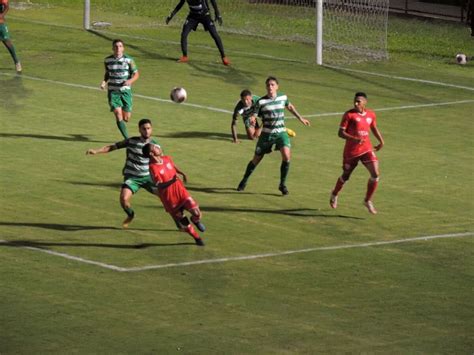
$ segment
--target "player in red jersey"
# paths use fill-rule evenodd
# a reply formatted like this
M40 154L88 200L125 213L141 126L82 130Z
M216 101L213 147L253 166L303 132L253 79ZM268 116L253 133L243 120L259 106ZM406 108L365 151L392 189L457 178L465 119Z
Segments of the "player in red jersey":
M172 217L180 228L185 231L193 237L197 245L204 246L203 241L183 212L185 209L191 213L191 220L201 232L205 232L205 227L201 222L201 212L197 203L190 195L183 183L187 181L186 175L176 167L170 156L163 155L162 150L159 145L149 143L144 146L142 150L144 156L150 158L149 170L153 181L157 187L157 194L161 201L165 209ZM183 182L178 178L178 174L182 176Z
M377 187L379 179L379 167L378 160L374 152L380 150L384 145L383 137L377 127L376 120L376 116L373 111L366 108L367 100L367 95L362 92L356 92L354 99L354 108L344 113L340 126L338 136L346 140L343 156L343 173L338 179L330 197L330 206L337 209L337 202L338 194L348 180L360 160L370 173L364 204L370 213L375 214L377 213L372 201L372 197ZM373 147L370 140L370 130L378 140L379 144Z

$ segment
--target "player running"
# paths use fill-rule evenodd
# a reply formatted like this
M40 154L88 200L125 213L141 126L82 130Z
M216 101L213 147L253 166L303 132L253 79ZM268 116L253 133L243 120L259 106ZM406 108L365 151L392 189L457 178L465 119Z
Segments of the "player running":
M172 19L181 9L185 2L187 2L189 8L189 12L181 32L181 43L182 55L177 62L186 63L189 61L187 49L187 39L191 30L196 31L198 25L201 23L206 31L208 31L213 39L220 53L222 62L226 66L230 65L230 60L226 57L221 39L218 33L214 22L211 17L209 5L207 0L180 0L175 8L165 20L167 25ZM211 3L214 9L215 15L215 21L222 25L223 21L217 6L216 0L211 0Z
M196 201L192 198L181 180L177 175L181 175L184 182L187 182L187 177L174 163L170 156L164 156L160 146L152 143L147 143L143 148L143 156L150 159L149 166L150 174L154 183L157 188L157 194L161 201L166 211L169 213L181 230L185 231L192 236L196 244L200 246L204 246L204 242L194 228L187 217L182 212L186 209L191 215L191 220L201 232L205 232L205 227L201 221L201 212Z
M306 126L310 126L310 121L302 117L297 111L294 105L290 103L288 98L285 94L278 92L279 87L278 80L274 77L269 76L266 80L266 86L267 94L259 99L256 104L255 112L262 120L263 127L257 143L253 159L248 164L244 175L238 186L237 190L242 191L245 189L248 179L263 158L265 154L271 153L274 144L278 150L280 150L282 161L280 169L280 179L279 190L284 195L288 195L289 192L286 186L286 179L289 171L291 152L291 143L285 125L285 108L289 110L300 122Z
M0 39L3 43L9 52L14 62L16 71L19 75L22 71L22 66L16 52L15 48L11 40L8 28L5 21L5 17L9 9L9 0L0 0Z
M330 197L330 206L335 209L338 202L338 194L348 180L359 161L366 167L370 174L368 182L366 195L364 200L364 204L370 213L375 214L377 213L372 201L373 195L377 187L379 179L379 167L378 160L374 152L380 150L384 145L383 137L377 127L376 120L376 115L373 111L366 108L367 100L367 95L363 92L356 92L354 99L354 108L344 113L338 133L338 136L346 140L343 155L343 173L338 179ZM371 131L380 143L374 147L372 147L369 134Z
M126 124L131 117L133 103L131 86L139 77L139 71L133 58L124 53L124 45L123 41L119 39L115 39L112 43L113 54L105 58L104 62L105 70L104 78L100 85L101 90L105 90L107 85L108 91L108 100L110 107L110 111L113 112L116 119L116 124L124 139L128 139L128 132Z
M140 188L144 188L151 193L155 193L156 189L150 176L149 169L149 158L144 156L141 149L148 143L158 144L157 140L151 137L152 133L152 122L145 118L140 120L138 125L140 136L131 137L117 143L105 146L99 149L88 149L86 152L87 155L93 155L107 153L120 149L126 148L126 161L123 170L124 181L121 187L120 200L121 207L128 216L122 223L122 228L127 228L134 218L135 213L131 206L131 198Z

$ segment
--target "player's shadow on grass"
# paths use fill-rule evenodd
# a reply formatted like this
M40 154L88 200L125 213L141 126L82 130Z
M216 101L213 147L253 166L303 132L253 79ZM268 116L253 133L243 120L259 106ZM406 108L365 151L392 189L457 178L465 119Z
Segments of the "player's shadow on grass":
M87 135L77 134L70 134L66 136L55 136L51 135L33 134L28 134L6 133L0 133L0 137L5 138L28 138L50 140L55 140L73 142L83 142L102 143L106 143L108 142L94 140L90 139Z
M318 212L317 213L318 209L308 208L284 209L267 209L245 208L228 207L210 206L202 206L201 204L200 208L204 211L221 212L226 213L230 212L255 213L261 213L282 215L300 217L311 217L332 218L336 218L353 219L362 220L365 218L343 215L326 214Z
M135 45L129 41L128 40L125 44L126 49L127 48L131 48L143 54L139 57L145 57L153 59L164 60L169 60L175 62L177 58L173 57L170 57L164 56L160 54L160 51L154 51L152 52L145 49L139 46ZM117 38L116 36L112 37L102 32L99 32L95 30L88 30L88 32L96 36L104 39L109 41L110 43Z
M186 245L195 245L195 242L164 243L153 243L127 244L115 244L93 243L81 243L49 242L42 242L23 240L15 240L11 241L0 242L0 246L13 247L26 247L42 249L48 249L48 247L62 246L67 247L94 247L103 248L126 249L144 249L152 247L166 247Z
M70 181L68 182L74 185L88 186L92 186L105 187L117 190L121 188L122 184L121 182L112 183L104 182L100 182L96 183L83 181Z
M23 104L18 102L19 99L23 99L29 96L33 91L33 90L25 88L21 75L16 75L12 77L5 80L0 80L0 106L10 111L14 112L20 110L23 106ZM1 75L0 78L4 78Z
M180 132L176 132L165 134L161 134L160 137L173 138L196 138L214 140L220 140L227 141L231 142L231 134L209 131L210 132L200 131L182 131ZM247 139L246 135L240 135L239 133L238 138L241 140L245 140Z
M118 227L112 226L103 226L81 225L68 224L46 223L18 222L0 222L0 226L26 227L40 228L45 229L61 231L71 232L93 230L118 230L122 231L123 229ZM131 229L141 231L154 231L156 230L148 229L131 228Z

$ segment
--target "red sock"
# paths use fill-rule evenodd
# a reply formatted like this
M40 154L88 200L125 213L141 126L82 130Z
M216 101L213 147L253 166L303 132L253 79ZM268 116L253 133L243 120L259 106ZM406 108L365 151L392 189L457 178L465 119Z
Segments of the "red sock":
M199 239L200 237L191 224L189 224L186 228L187 233L191 235L194 239Z
M332 192L333 195L337 195L343 187L343 186L345 183L345 181L341 178L343 177L339 177L337 181L333 191Z
M365 199L365 201L370 201L374 193L377 188L378 184L378 178L369 178L367 186L367 191Z

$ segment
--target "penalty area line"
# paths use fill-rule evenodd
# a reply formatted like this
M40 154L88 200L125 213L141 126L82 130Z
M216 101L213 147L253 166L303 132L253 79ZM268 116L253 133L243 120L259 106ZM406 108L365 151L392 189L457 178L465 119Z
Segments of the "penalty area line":
M395 240L363 243L310 248L270 253L266 253L213 259L207 259L185 262L151 265L140 267L132 267L126 268L73 256L68 254L35 247L25 246L17 246L29 250L41 252L51 255L62 257L67 259L97 266L111 270L121 272L137 272L160 269L182 267L207 264L223 263L236 261L251 260L275 257L321 251L339 250L372 247L386 245L399 244L420 241L425 241L437 239L450 238L470 237L474 236L474 232L466 232L464 233L457 233L437 235L425 236ZM1 244L16 246L16 245L0 239Z
M461 100L459 101L455 101L436 103L422 104L398 106L382 108L374 108L374 111L390 111L421 108L428 107L433 107L449 105L456 105L460 104L473 103L474 100ZM60 81L50 79L46 79L22 74L21 78L53 84L83 89L98 91L103 91L97 87ZM219 108L186 102L179 104L181 105L216 112L228 114L232 114L234 111ZM166 103L169 104L177 104L170 100L157 97L148 96L135 93L134 96L142 99ZM303 117L313 118L335 116L341 116L345 112L329 112L325 113L303 115ZM1 76L16 77L21 77L16 74L4 73L0 73Z

